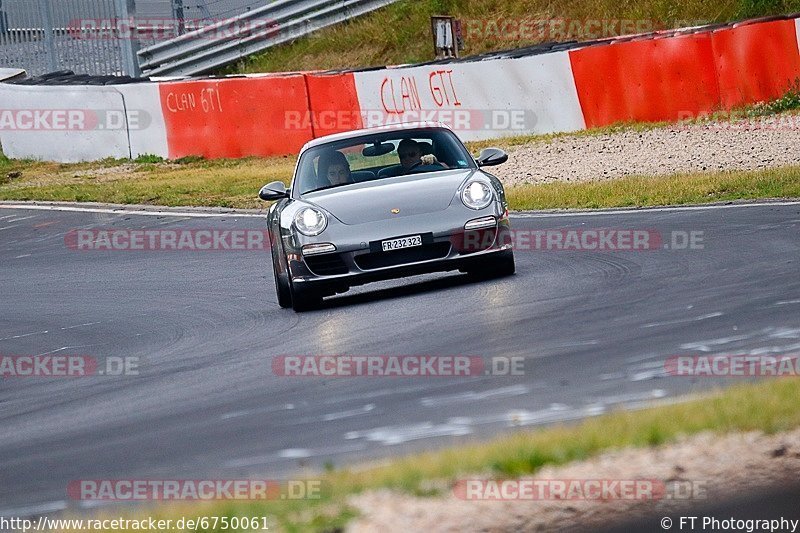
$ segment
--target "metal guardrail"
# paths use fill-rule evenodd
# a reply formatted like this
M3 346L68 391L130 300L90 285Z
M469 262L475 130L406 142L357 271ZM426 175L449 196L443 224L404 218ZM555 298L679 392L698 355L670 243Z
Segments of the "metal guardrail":
M261 8L255 9L243 14L202 28L140 50L138 54L141 71L148 76L185 76L202 74L232 63L249 55L309 34L322 28L348 20L393 3L398 0L279 0Z

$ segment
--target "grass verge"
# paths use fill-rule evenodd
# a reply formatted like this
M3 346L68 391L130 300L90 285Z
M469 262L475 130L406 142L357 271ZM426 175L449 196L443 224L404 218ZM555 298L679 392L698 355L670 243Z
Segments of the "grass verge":
M75 165L19 161L0 161L0 195L0 200L27 201L103 202L103 203L242 208L262 208L266 205L256 197L258 190L269 181L280 180L288 184L294 167L294 158L251 159L241 160L192 161L183 163L138 163L115 161ZM638 176L591 182L562 182L508 187L507 193L511 209L518 210L573 208L595 208L672 205L772 198L800 198L800 167L784 167L754 171L733 171L685 174L657 177Z
M578 183L561 182L535 185L521 185L507 188L508 201L514 210L574 208L588 209L595 208L654 206L709 203L714 202L776 198L800 198L800 167L784 167L754 171L738 171L675 175L655 178L639 176L592 182Z
M476 442L452 448L405 457L382 465L355 469L331 469L317 478L322 480L325 489L320 500L284 500L254 503L216 503L197 505L166 505L130 511L130 516L170 518L197 516L271 516L287 531L335 531L355 515L347 505L346 496L369 490L386 488L420 496L432 496L446 494L454 482L463 477L478 475L507 478L535 473L545 465L558 465L586 459L608 450L630 447L649 447L670 443L681 437L708 431L720 433L759 431L769 434L800 428L800 411L796 407L796 400L800 394L800 380L791 377L754 384L741 384L719 391L708 397L677 404L654 407L638 411L620 411L603 415L574 424L553 426L536 430L523 430L486 442Z
M279 180L289 184L296 161L294 156L283 157L204 160L195 156L167 162L156 156L142 156L133 161L111 159L90 163L66 164L7 159L0 151L0 200L31 201L100 202L104 203L243 208L261 208L265 205L256 198L257 191L267 182ZM522 185L509 188L508 193L511 208L517 210L567 208L588 208L669 205L772 198L800 197L800 166L752 171L733 171L650 177L643 176L582 183L555 183L539 185ZM476 154L488 146L509 148L551 141L566 136L577 137L646 131L666 126L666 123L624 123L578 132L541 135L528 135L467 143L468 150ZM687 124L701 124L711 121L737 121L783 114L795 114L800 107L800 78L783 97L774 101L744 107L731 111L689 120Z
M88 202L174 206L195 206L245 208L259 208L265 205L257 197L258 191L266 182L280 180L288 184L294 168L295 157L276 158L250 158L235 160L205 160L193 158L167 162L150 162L157 160L148 158L139 161L109 160L93 163L66 164L0 159L0 200Z
M403 0L350 22L325 29L287 44L272 48L225 69L223 73L279 72L289 70L342 69L363 66L393 65L433 60L433 44L429 19L433 15L453 15L463 20L466 34L464 56L533 45L545 41L585 40L635 32L630 29L624 30L613 22L622 20L639 24L642 31L682 27L800 11L799 0L723 0L711 3L704 0L672 0L668 2L655 2L651 0L569 0L558 2L547 0ZM549 31L528 31L499 33L498 28L487 25L488 21L563 21L566 27ZM587 31L587 21L600 21L611 28L598 34L598 30Z

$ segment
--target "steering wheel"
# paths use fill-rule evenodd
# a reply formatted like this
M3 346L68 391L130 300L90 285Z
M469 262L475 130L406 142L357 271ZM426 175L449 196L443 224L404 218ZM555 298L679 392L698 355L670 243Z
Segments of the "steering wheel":
M411 166L406 172L407 174L410 173L414 172L418 167L423 166L438 166L442 168L447 168L438 161L438 160L433 163L429 164L424 162L425 161L419 161Z

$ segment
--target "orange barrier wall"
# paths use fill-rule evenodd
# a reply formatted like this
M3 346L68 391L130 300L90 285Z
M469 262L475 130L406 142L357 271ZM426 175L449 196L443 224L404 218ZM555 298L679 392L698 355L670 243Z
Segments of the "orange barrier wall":
M586 127L600 127L619 122L677 120L780 97L800 74L800 56L795 19L745 23L714 31L699 31L682 35L665 34L590 46L569 51L569 63ZM295 154L309 139L364 127L363 113L369 102L359 100L359 80L370 78L375 72L330 74L320 73L282 74L241 78L170 82L158 85L170 158L199 155L209 158L227 158ZM505 62L521 60L498 59L486 61L485 66L507 67ZM530 98L522 94L514 102L521 110L530 104Z
M295 154L313 136L310 126L293 121L288 111L308 109L308 96L303 75L288 75L230 79L171 82L160 84L160 98L166 126L170 158L198 155L208 158L230 158Z
M778 98L800 77L800 19L747 21L717 30L693 29L629 38L538 56L457 63L443 67L430 65L334 74L307 72L117 86L114 94L94 88L25 88L0 83L0 110L55 109L70 93L100 95L111 103L104 106L129 119L126 130L104 131L0 131L2 144L8 155L62 161L79 161L153 153L174 159L191 155L218 158L296 154L306 141L329 134L361 128L374 117L380 121L399 110L387 108L388 97L396 108L394 88L410 80L417 89L416 75L429 82L430 95L423 90L409 99L415 112L442 109L441 95L453 90L453 108L487 111L523 111L533 113L538 134L605 126L619 122L677 120ZM492 129L459 131L470 141L500 136ZM84 97L74 109L96 112L99 103ZM433 87L430 75L447 73L448 86ZM147 126L132 123L131 116L146 118ZM456 85L465 105L455 97Z
M588 47L570 51L570 59L578 93L587 127L599 127L625 121L651 121L678 120L780 97L800 75L800 58L796 21L791 19L760 22L746 22L714 31L699 31L691 34L638 39Z
M745 104L773 100L782 96L790 85L800 76L800 54L798 47L795 20L786 20L749 24L745 23L729 29L725 29L714 32L712 39L721 96L721 104L724 109L728 109Z
M353 72L338 74L306 74L306 80L309 99L310 112L306 114L306 118L312 125L314 138L335 133L363 128L363 121Z
M684 119L688 113L696 114L711 112L720 100L714 65L710 34L693 34L674 37L649 38L606 45L598 45L569 52L577 89L587 127L597 127L625 121L657 121Z

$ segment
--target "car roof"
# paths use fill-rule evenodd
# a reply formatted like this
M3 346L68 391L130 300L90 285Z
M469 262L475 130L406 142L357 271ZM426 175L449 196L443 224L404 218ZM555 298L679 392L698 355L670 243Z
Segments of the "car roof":
M301 153L309 149L323 144L376 133L383 133L395 131L405 131L417 129L421 130L434 128L452 131L447 125L439 122L425 121L427 122L413 122L392 124L377 127L354 130L328 135L311 140L304 145L300 152Z

